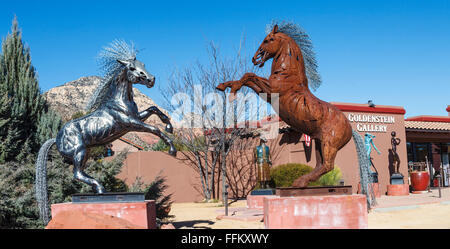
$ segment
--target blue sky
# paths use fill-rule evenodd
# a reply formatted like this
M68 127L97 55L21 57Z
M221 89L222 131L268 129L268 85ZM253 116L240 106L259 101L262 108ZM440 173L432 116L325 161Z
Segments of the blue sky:
M206 46L210 40L219 45L222 53L231 56L238 45L241 35L245 33L249 54L253 53L264 37L264 27L274 19L294 21L302 26L309 34L314 45L323 84L315 93L321 99L331 102L367 103L370 98L375 104L402 106L406 109L406 117L421 115L447 115L445 109L450 102L450 1L319 1L281 1L277 1L95 1L2 1L0 12L0 35L3 39L9 31L13 17L17 15L24 39L31 49L33 64L37 69L41 87L43 91L83 76L100 75L95 58L102 47L117 38L134 41L138 48L144 49L138 56L147 66L147 70L157 77L157 84L164 85L175 66L181 68L206 58ZM161 100L158 88L149 89L138 87L159 104Z

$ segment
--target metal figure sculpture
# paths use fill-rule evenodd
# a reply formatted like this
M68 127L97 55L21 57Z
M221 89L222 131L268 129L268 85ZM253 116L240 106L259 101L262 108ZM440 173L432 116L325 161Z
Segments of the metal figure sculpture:
M396 138L396 133L397 132L393 131L391 133L391 144L392 148L393 160L394 170L395 170L394 174L400 174L399 170L400 164L400 159L398 154L396 150L397 145L399 145L401 141L400 138Z
M376 136L366 132L364 141L366 150L367 157L370 162L372 166L375 170L375 172L373 171L369 168L369 173L371 176L372 177L371 182L378 182L378 173L376 168L372 161L371 152L372 147L376 150L378 154L382 154L381 153L377 148L374 143L373 140Z
M255 159L257 166L257 179L263 189L265 189L269 188L270 176L270 167L272 163L270 159L270 151L268 146L266 145L267 139L263 137L261 137L260 141L260 145L256 147L255 152Z
M313 171L296 179L293 184L294 187L306 187L309 182L317 180L322 175L334 169L334 162L337 152L348 143L352 136L355 140L360 166L362 192L366 194L369 208L373 200L373 194L369 199L369 192L372 192L369 182L368 168L370 164L366 159L362 140L359 134L353 130L346 116L335 106L319 99L310 92L309 85L315 90L322 83L316 69L317 65L312 48L312 44L307 34L296 24L283 22L279 25L268 25L268 33L252 59L254 65L264 66L266 60L273 59L270 77L267 79L248 72L239 81L229 81L218 85L217 89L224 92L227 87L231 88L230 100L233 100L233 96L241 87L246 86L252 89L257 93L267 93L266 101L270 102L272 93L279 93L279 117L294 130L308 135L315 140L316 160L316 166Z
M141 84L151 88L155 85L155 77L146 71L144 64L136 59L136 52L133 47L122 41L115 41L100 54L106 75L99 87L89 102L88 107L92 112L85 116L68 122L64 125L55 138L50 139L44 143L39 152L36 164L36 195L39 206L41 217L47 225L49 214L46 173L47 154L52 145L56 143L57 150L66 158L73 162L73 170L74 178L93 187L96 193L101 194L106 192L105 188L95 179L84 172L88 155L91 147L110 143L130 131L149 132L159 137L170 146L169 154L175 157L177 152L171 139L157 128L143 122L150 116L156 114L166 126L165 131L172 134L173 130L170 119L155 106L150 107L143 111L139 112L136 104L133 99L133 93L132 88L133 84Z

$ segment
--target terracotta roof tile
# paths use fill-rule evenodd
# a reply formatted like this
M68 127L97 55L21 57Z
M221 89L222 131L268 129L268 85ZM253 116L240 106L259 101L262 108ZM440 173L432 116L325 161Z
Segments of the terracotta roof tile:
M449 131L450 131L450 122L436 122L416 121L407 121L406 119L405 124L405 128L408 129L415 129L430 130Z

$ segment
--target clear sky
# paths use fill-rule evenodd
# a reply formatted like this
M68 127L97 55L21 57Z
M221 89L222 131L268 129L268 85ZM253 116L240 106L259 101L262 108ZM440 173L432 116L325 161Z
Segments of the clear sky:
M293 21L301 25L311 37L316 53L323 84L315 93L321 99L330 102L366 103L371 98L375 104L402 106L406 109L406 117L421 115L447 115L445 109L450 102L450 1L394 1L325 1L321 0L297 1L141 1L83 1L2 1L0 11L0 37L5 38L10 29L12 19L17 15L24 39L31 49L33 64L37 69L41 87L43 91L83 76L100 75L95 58L102 47L117 38L135 42L138 48L144 49L137 57L147 65L147 70L157 77L157 84L165 84L174 67L185 67L199 59L206 59L206 43L213 41L220 46L222 53L231 55L238 45L241 36L244 32L251 55L265 37L264 28L272 19ZM157 103L162 102L158 88L147 89L138 87Z

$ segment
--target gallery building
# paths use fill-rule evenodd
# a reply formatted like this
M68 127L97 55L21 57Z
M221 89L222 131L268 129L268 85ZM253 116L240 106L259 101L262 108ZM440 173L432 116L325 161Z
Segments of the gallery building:
M380 154L372 147L371 156L373 164L372 170L378 173L379 192L386 195L387 186L391 184L390 177L395 171L393 161L393 156L391 140L393 131L401 142L396 148L400 161L399 171L404 177L404 183L410 183L409 175L413 170L428 171L430 175L430 186L437 186L434 176L442 169L441 186L448 186L450 173L449 169L450 135L450 106L446 109L449 114L448 116L418 116L405 119L405 111L404 107L379 105L371 107L366 104L340 103L332 102L332 104L339 108L349 120L351 125L363 138L366 133L374 135L373 141ZM278 153L272 165L278 165L288 163L303 163L315 167L315 160L314 141L309 142L305 136L290 130L288 126L279 120L280 131L275 143L268 143L275 147L273 152ZM353 192L358 191L359 177L359 167L354 140L352 138L338 153L334 164L342 170L344 185L353 185ZM264 122L263 126L272 123L277 121L273 120ZM279 146L284 147L278 152L276 151Z
M391 176L394 172L393 157L391 141L393 131L400 142L395 148L400 160L399 172L404 176L404 184L411 184L410 173L414 171L426 171L430 173L429 187L437 186L436 174L442 170L441 186L449 187L450 117L450 106L446 108L449 116L421 116L405 118L406 111L403 107L395 106L378 105L371 107L366 104L342 103L330 102L341 110L348 119L353 129L357 131L363 138L366 133L374 135L373 142L377 149L372 148L371 155L373 164L372 171L377 172L379 191L381 195L387 194L388 187L391 183ZM168 181L168 192L173 193L175 202L183 202L198 201L202 199L199 183L199 177L194 168L184 165L182 161L169 156L163 152L138 150L138 152L130 153L120 176L129 183L138 176L148 183L160 172L164 173ZM315 167L316 163L314 145L314 141L309 141L307 136L291 130L289 126L277 118L272 117L260 120L249 136L241 138L250 142L247 150L242 153L251 155L258 144L260 135L270 133L267 144L270 148L273 166L289 163L302 163ZM353 193L357 193L360 179L358 159L354 140L352 139L338 152L334 165L339 168L343 174L342 184L351 185ZM125 139L114 144L113 151L122 146L133 146L133 143ZM239 167L256 167L251 159ZM253 176L243 178L255 178Z

